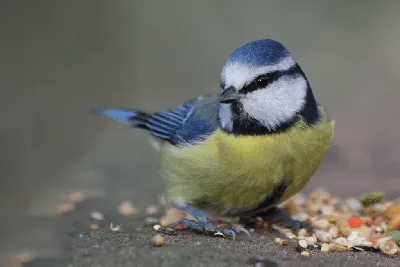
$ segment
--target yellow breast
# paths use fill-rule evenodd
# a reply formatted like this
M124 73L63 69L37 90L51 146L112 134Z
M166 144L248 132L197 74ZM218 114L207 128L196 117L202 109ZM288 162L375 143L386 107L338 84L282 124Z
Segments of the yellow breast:
M178 148L166 143L162 147L160 151L160 172L165 181L166 187L170 200L181 199L194 204L203 202L220 204L225 208L243 208L257 204L273 192L274 187L287 178L290 182L289 186L280 201L287 199L305 186L318 167L333 138L334 122L328 120L325 114L321 108L322 122L312 127L308 127L301 121L285 132L270 135L254 136L237 136L217 131L206 140L196 145L183 146Z

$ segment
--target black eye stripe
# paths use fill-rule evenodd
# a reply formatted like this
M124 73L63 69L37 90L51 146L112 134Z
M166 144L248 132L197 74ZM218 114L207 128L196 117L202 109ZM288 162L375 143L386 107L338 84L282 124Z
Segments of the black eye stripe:
M301 70L299 70L299 68L297 64L284 71L276 71L264 74L257 76L252 82L241 89L240 88L239 92L244 94L247 93L254 91L260 88L256 82L259 77L267 75L271 77L270 78L267 83L264 87L265 87L271 84L280 78L280 77L288 75L291 76L301 75Z
M264 84L263 87L265 87L277 80L281 75L280 76L280 72L276 71L276 72L267 73L262 75L257 76L252 82L244 87L240 90L238 91L241 93L246 93L251 92L260 88L260 87L257 83L257 81L261 78L262 78L266 79Z

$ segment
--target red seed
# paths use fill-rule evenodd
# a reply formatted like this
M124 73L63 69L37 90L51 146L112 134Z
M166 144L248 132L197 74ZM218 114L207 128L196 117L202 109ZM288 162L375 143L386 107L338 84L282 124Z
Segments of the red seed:
M184 230L184 224L179 224L175 226L175 230Z
M364 223L364 222L361 218L357 217L352 217L348 219L348 223L350 227L355 228L360 228Z
M326 198L322 200L322 203L326 205L328 205L329 204L331 200L328 198Z

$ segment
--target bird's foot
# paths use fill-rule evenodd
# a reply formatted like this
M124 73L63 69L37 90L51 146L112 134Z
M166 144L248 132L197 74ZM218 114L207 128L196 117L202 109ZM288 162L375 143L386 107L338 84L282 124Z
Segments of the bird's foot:
M225 237L232 237L233 240L235 240L237 234L242 232L246 233L250 240L251 236L248 230L242 227L237 226L223 227L219 227L214 223L209 220L199 222L194 220L184 219L176 222L173 226L174 229L178 230L194 230L205 233L209 234L213 234L215 236L222 235Z
M289 228L291 228L295 234L298 234L299 230L304 229L306 229L309 234L312 234L314 231L312 224L308 222L294 220L293 218L289 218L292 220L288 220L283 222L282 223Z
M263 216L264 219L269 221L276 222L280 223L287 227L292 229L295 234L298 234L299 230L302 229L306 229L308 233L312 234L314 230L312 226L309 222L299 221L298 221L294 219L284 210L276 207L269 210L268 209L268 213Z

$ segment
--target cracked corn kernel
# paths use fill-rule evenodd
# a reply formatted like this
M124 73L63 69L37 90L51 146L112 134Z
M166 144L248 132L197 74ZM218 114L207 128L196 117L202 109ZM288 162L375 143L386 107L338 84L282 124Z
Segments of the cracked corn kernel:
M159 247L163 245L165 241L163 236L159 235L155 235L152 239L152 241L153 245Z
M310 253L307 251L302 251L301 254L301 256L306 257L310 257Z
M397 215L400 215L400 202L396 202L398 203L394 203L387 207L383 212L384 216L389 219Z
M287 245L287 241L285 239L277 238L275 239L275 243L282 246L286 246Z
M96 224L90 224L89 227L91 230L98 230L99 228L100 227Z
M387 231L389 231L400 230L400 214L397 215L391 218L387 227Z

